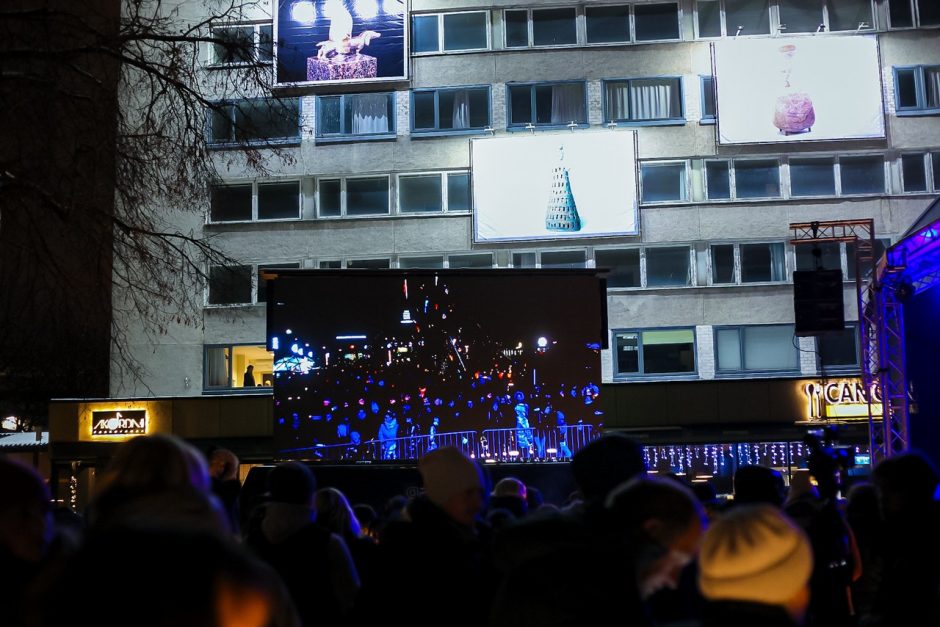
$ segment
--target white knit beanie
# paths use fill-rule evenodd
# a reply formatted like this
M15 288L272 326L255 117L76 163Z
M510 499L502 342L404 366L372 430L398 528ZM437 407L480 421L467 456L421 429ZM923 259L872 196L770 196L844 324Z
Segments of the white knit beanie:
M791 599L808 583L813 567L813 559L809 541L803 531L776 508L769 505L755 505L734 508L714 522L704 536L699 559L699 586L706 599L748 601L780 606Z
M455 447L443 447L430 452L418 461L418 468L423 480L425 493L432 502L442 507L456 494L471 488L482 488L483 484L481 471L475 462Z

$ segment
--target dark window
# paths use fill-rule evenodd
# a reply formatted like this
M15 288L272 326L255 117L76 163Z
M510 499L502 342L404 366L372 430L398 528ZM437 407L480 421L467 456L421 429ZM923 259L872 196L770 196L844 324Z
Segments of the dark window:
M379 259L367 259L349 260L347 263L347 268L356 269L386 269L390 267L390 261L386 258Z
M576 10L572 8L559 8L557 9L541 9L532 11L533 34L534 46L577 44L576 19Z
M506 47L525 47L529 45L528 34L528 15L526 10L508 10L504 12L504 17L506 36Z
M442 178L440 174L433 174L429 175L398 176L399 210L402 212L439 212L443 210L442 197Z
M940 66L919 66L914 68L895 69L897 108L899 112L914 111L936 112L940 107Z
M389 181L387 177L372 177L368 178L346 179L346 214L351 216L385 214L389 213Z
M846 252L847 269L846 276L847 280L854 280L856 275L855 242L847 242L845 246ZM884 238L876 238L873 243L872 249L873 263L876 265L884 254L886 248L890 246L890 239ZM863 275L868 276L870 272L871 268L862 268Z
M888 0L889 10L889 19L891 28L913 27L913 14L911 8L911 0Z
M757 198L776 197L780 196L779 167L777 160L743 160L734 162L736 187L736 198Z
M414 92L414 127L415 131L428 130L454 130L481 129L489 125L489 90L485 87L479 88L453 89Z
M701 78L702 104L702 121L714 121L717 117L717 111L715 85L714 76L705 76Z
M698 0L696 5L698 18L698 36L704 38L721 37L721 17L720 4L718 0Z
M616 333L617 367L618 374L670 374L695 372L694 353L694 331L690 329L663 330Z
M607 287L641 287L640 260L640 249L620 249L614 250L596 249L595 254L595 267L610 269L607 279Z
M438 91L427 91L417 92L413 92L413 128L415 131L438 128L436 115L437 99Z
M647 287L661 287L690 285L690 257L689 246L680 247L670 247L650 248L646 249L646 263Z
M483 12L473 12L469 13L443 14L444 40L444 51L483 49L487 49L487 14Z
M438 28L439 20L438 15L419 15L413 16L412 23L412 42L413 52L417 53L424 52L437 52L439 49L439 37Z
M266 302L266 295L267 281L261 276L266 270L298 268L300 267L300 263L281 263L279 264L273 264L259 265L258 268L256 286L257 284L256 298L256 302L261 303Z
M711 245L712 263L712 284L731 284L735 283L734 261L734 244Z
M221 41L212 43L214 63L219 64L251 63L254 59L254 34L255 30L253 26L239 26L237 27L215 28L212 32L212 37Z
M781 243L745 244L740 244L741 272L741 283L785 281L786 277L785 245Z
M326 180L322 179L318 181L319 195L319 209L318 213L320 217L329 217L340 216L342 212L341 199L341 179L334 179Z
M259 27L259 43L257 53L259 61L268 62L273 61L273 50L274 46L273 37L273 25L263 25Z
M935 0L918 0L918 20L920 26L935 26L940 25L940 4Z
M665 3L661 4L634 4L635 37L636 41L671 40L679 39L678 5L674 3Z
M547 251L541 253L541 268L584 268L586 264L586 253L583 251Z
M399 257L399 268L404 269L418 268L431 269L439 269L443 268L443 256L427 256L425 257Z
M828 7L829 31L853 31L858 29L861 22L868 25L862 29L872 29L874 23L872 17L871 0L829 0Z
M793 333L793 325L767 325L746 327L720 328L716 330L717 368L719 372L754 371L766 371L799 370L799 363Z
M918 154L901 155L903 190L906 192L920 192L927 191L927 182L924 155Z
M323 260L318 263L320 269L338 269L342 268L342 262L339 260Z
M241 265L237 266L214 266L210 268L209 279L209 294L208 303L214 305L243 304L252 302L252 280L253 268L249 265Z
M585 7L587 43L630 42L630 28L629 5L621 6L597 7Z
M447 175L447 185L448 203L447 210L450 212L465 211L470 211L470 177L469 173L451 173Z
M872 156L846 157L840 158L840 176L842 188L842 194L863 194L884 193L885 189L884 164L883 156Z
M823 24L822 3L817 0L778 0L779 23L786 26L785 33L806 33L817 32Z
M804 196L828 196L835 195L835 184L834 163L832 159L800 159L792 158L789 163L791 190L791 196L797 197Z
M726 24L727 36L744 35L770 34L769 6L770 0L725 0Z
M210 111L210 143L216 144L235 143L245 143L299 138L299 99L258 99L219 104Z
M636 79L620 81L604 81L606 105L605 110L607 121L646 121L683 119L682 110L681 78L657 78L655 79Z
M915 109L919 107L917 84L917 74L916 70L910 69L896 70L897 98L897 105L899 109Z
M667 163L663 164L641 164L642 201L647 202L680 201L686 200L686 168L685 163Z
M640 367L640 356L639 333L618 333L616 337L616 350L617 372L620 374L638 374L641 372Z
M817 336L817 351L822 369L835 368L851 368L859 366L858 351L858 328L854 325L848 325L841 331L827 333Z
M448 256L448 264L450 268L488 268L493 266L492 254L455 254Z
M210 221L215 222L252 220L252 185L233 185L213 186L211 196Z
M521 253L512 253L512 266L518 268L534 268L536 265L536 252L523 252Z
M816 270L816 255L814 251L818 249L819 253L820 269L826 269L833 270L842 268L840 243L836 242L823 242L816 244L803 244L795 246L796 270Z
M300 206L299 183L295 182L287 183L259 183L258 188L258 219L279 219L298 218L300 214Z
M706 192L709 199L731 199L730 166L729 161L721 160L719 161L705 161L706 181Z
M513 85L509 87L510 109L509 125L514 126L523 126L527 124L544 125L565 125L571 122L583 124L587 122L584 95L584 83L558 83L554 84L526 85Z

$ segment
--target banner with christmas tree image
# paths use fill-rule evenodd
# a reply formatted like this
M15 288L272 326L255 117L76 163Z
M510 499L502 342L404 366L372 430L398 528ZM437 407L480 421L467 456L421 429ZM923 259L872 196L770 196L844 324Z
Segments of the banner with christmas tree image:
M639 234L638 218L635 133L631 131L601 131L473 139L471 147L474 241L481 242L600 237Z

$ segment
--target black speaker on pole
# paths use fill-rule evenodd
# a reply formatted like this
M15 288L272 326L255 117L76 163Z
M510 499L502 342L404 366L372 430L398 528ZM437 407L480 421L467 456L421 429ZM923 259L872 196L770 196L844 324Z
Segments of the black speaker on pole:
M843 330L845 326L842 274L841 270L813 270L793 272L795 327L795 335L800 336L816 335L827 332Z

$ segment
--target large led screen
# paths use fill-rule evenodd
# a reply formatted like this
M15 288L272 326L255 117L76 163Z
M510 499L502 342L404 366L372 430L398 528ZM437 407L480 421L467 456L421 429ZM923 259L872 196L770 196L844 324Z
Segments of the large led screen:
M717 91L718 135L720 144L743 144L877 138L885 137L882 91L877 43L875 36L826 36L816 37L729 40L715 43L715 67Z
M471 146L474 242L486 242L596 237L638 234L636 155L635 133L631 131L601 131L474 139Z
M325 84L402 80L407 78L407 12L404 0L278 0L276 18L276 83L296 85Z
M268 281L268 344L274 355L274 434L279 458L358 462L414 459L437 447L456 446L475 458L497 461L567 460L597 434L604 421L600 407L600 357L605 301L604 283L593 270L315 271L290 271Z

